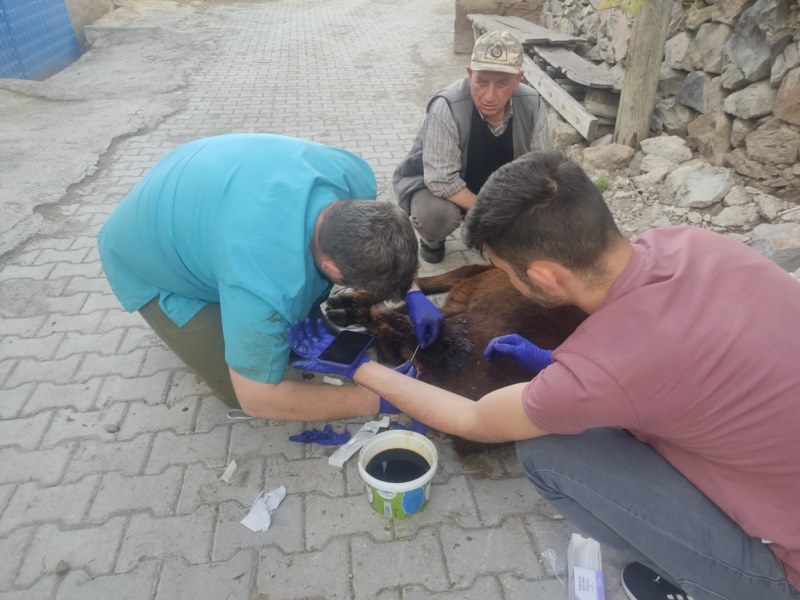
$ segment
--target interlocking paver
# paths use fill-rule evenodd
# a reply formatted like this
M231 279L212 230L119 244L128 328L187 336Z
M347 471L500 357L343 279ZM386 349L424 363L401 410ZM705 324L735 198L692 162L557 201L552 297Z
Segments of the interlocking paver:
M103 476L102 482L90 510L88 520L101 523L111 515L142 511L147 511L156 516L165 516L173 513L178 499L184 470L178 466L173 466L156 475L126 476L116 472L110 472Z
M33 482L37 482L44 485L52 485L60 482L72 448L65 446L55 448L43 449L32 451L25 451L15 447L0 449L0 484Z
M10 588L16 572L22 562L23 552L34 532L34 527L27 527L25 528L20 528L6 536L0 538L0 557L4 557L0 562L0 592Z
M83 357L79 356L71 356L66 358L43 361L27 358L21 359L6 380L5 385L9 387L14 387L23 383L42 381L50 381L56 383L70 383L73 379L76 371Z
M143 434L133 439L123 441L87 440L80 442L71 459L64 475L64 482L70 482L77 481L87 474L118 472L128 476L140 474L143 470L152 440L152 435Z
M103 315L100 311L95 313L82 315L66 315L58 313L51 313L45 320L38 334L41 338L56 332L78 332L82 334L90 334L95 332L103 319Z
M28 589L14 591L0 592L0 600L39 600L52 598L59 583L57 576L48 576L41 579Z
M131 377L136 376L139 372L145 356L145 349L135 351L124 354L105 355L94 353L84 354L85 357L75 375L75 379L82 380L95 376L114 375L121 375L124 377Z
M357 497L349 496L334 498L321 494L306 494L306 544L309 549L316 550L323 548L334 538L356 534L368 535L372 540L385 542L393 540L392 522L377 515L369 504L365 493Z
M340 471L328 465L326 460L315 459L287 460L281 456L267 456L265 466L265 487L270 488L284 485L290 493L300 493L316 491L333 497L343 495L345 486Z
M129 573L94 577L90 576L85 571L72 571L66 574L58 590L55 600L152 600L160 565L157 561L146 561L139 565Z
M92 334L68 332L57 346L55 357L59 358L75 354L92 352L107 355L114 354L120 343L125 333L123 329L117 329L101 334Z
M17 574L16 583L23 587L33 584L39 577L45 574L55 573L61 560L72 569L76 568L84 570L91 575L99 575L109 573L112 569L125 525L126 517L115 517L104 524L94 528L62 530L56 526L49 524L39 527L34 535L23 562Z
M43 487L36 483L27 483L18 486L7 507L0 517L0 536L22 525L43 522L54 522L73 527L81 523L99 481L99 475L90 475L75 483L49 487Z
M289 436L300 433L304 428L302 423L292 422L277 423L266 427L264 422L256 421L234 423L231 428L231 443L230 447L231 457L238 459L254 456L262 456L276 454L282 455L288 459L298 459L304 457L304 445L300 443L289 442ZM204 405L208 403L227 412L227 408L216 398L204 399ZM198 419L198 431L202 430Z
M16 335L25 337L32 336L39 330L45 318L45 316L25 317L14 318L3 316L0 319L0 335Z
M176 514L186 514L194 512L199 506L210 504L215 505L225 501L234 500L243 505L249 504L263 490L263 459L251 459L247 461L237 462L237 468L228 482L221 481L220 477L225 470L221 468L210 468L201 463L192 464L187 467L177 507Z
M146 469L147 474L161 472L166 466L175 464L186 465L201 461L209 467L225 467L229 463L226 459L229 433L228 428L220 427L204 434L184 435L178 435L168 431L157 433Z
M528 580L512 574L503 574L499 576L502 583L504 593L507 600L528 600L533 598L550 599L556 600L568 597L567 592L567 583L565 579L558 580L554 579L532 580Z
M403 600L485 600L489 599L502 598L502 589L500 584L495 577L479 577L471 588L463 589L455 589L451 591L438 593L434 593L418 586L412 586L403 590ZM530 596L527 598L546 598L541 596Z
M252 600L251 590L254 576L253 571L257 560L252 551L242 551L228 561L211 563L197 566L187 566L182 560L172 559L165 562L156 597L159 600L194 600L200 598L218 598L228 600ZM265 591L265 598L273 598L272 594Z
M169 430L177 434L183 434L191 432L195 414L198 408L198 399L190 397L174 403L153 405L145 402L133 402L129 404L129 408L117 436L118 439L130 439L144 432L153 432Z
M23 449L30 450L37 448L52 417L52 412L42 412L32 416L14 419L9 419L0 421L0 447L11 446L18 446Z
M0 389L0 420L12 419L18 415L27 401L36 385L33 383L28 383L14 388L4 389Z
M49 408L62 408L71 407L78 411L86 411L91 407L102 383L102 378L94 378L80 383L70 384L56 384L45 382L37 384L34 390L22 411L22 415L34 414Z
M215 518L215 509L203 506L192 515L155 518L147 514L134 514L130 520L117 563L116 572L126 572L144 559L153 558L182 557L192 564L208 563L212 538L211 533Z
M239 522L249 513L250 503L243 505L236 502L225 502L219 505L219 511L211 560L218 561L228 559L241 549L274 546L283 554L302 553L305 549L303 530L303 497L299 495L287 495L277 511L273 513L270 528L265 532L252 532Z
M509 515L525 514L531 511L540 499L527 478L516 478L503 480L485 479L480 479L472 481L476 503L483 522L488 526L494 526L498 524Z
M520 518L509 518L496 528L467 529L446 525L441 528L442 546L449 576L457 586L470 585L477 573L490 573L513 572L532 578L540 577L543 573L542 566L530 544L530 540ZM516 549L509 554L509 548Z
M412 540L381 543L375 542L362 535L351 540L353 571L353 582L356 598L368 599L375 597L376 593L382 589L408 585L419 585L432 592L448 590L451 584L446 573L443 554L437 532L431 528L422 531Z
M271 600L294 600L300 598L324 598L328 600L347 600L353 597L350 590L348 543L344 538L333 542L321 551L296 554L283 554L277 549L270 547L261 551L256 582L257 590Z
M126 402L142 400L152 404L161 403L164 399L171 376L171 372L163 371L146 377L137 377L125 378L117 376L110 376L105 378L97 397L96 404L98 408L120 402Z
M83 412L70 408L57 410L51 424L42 441L42 445L46 447L61 443L66 440L76 440L88 438L106 440L114 440L114 432L118 430L126 409L124 405L117 404L108 408Z
M430 499L423 511L412 519L397 521L395 525L395 531L398 538L411 538L422 528L449 523L458 525L465 528L476 528L482 525L474 500L470 483L466 477L460 476L452 476L445 482L432 485Z
M5 336L2 341L2 348L4 356L27 357L42 360L47 360L54 357L56 349L64 337L64 333L56 333L45 337L37 337Z

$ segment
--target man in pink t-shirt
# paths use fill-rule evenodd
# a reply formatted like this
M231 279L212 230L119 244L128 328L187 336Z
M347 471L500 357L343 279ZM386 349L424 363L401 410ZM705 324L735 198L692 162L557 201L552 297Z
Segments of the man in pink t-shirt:
M631 600L781 600L800 599L800 352L800 282L742 243L696 228L672 227L649 231L629 242L621 235L600 193L579 166L554 152L530 154L502 167L485 184L466 220L467 243L484 251L524 295L544 306L576 305L589 315L572 336L551 353L510 332L491 341L484 355L490 360L514 359L537 374L531 382L499 389L474 402L414 380L365 359L338 371L304 356L322 372L341 372L376 392L409 415L441 431L480 441L517 440L518 459L539 493L589 536L629 552L636 561L623 570L623 587Z

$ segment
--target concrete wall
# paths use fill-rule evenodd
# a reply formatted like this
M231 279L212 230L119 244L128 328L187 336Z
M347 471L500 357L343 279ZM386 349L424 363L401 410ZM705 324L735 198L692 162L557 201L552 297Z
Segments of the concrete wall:
M86 43L86 38L84 32L84 26L91 24L104 15L114 9L114 0L65 0L67 10L71 20L79 43L82 49L85 49Z

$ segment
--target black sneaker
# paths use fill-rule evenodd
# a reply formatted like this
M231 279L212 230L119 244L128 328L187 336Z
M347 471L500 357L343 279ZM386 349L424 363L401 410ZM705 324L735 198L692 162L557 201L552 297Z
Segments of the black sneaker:
M622 572L622 586L629 600L692 600L691 596L665 580L655 572L637 561L627 565Z
M420 240L420 255L422 259L431 264L439 263L443 260L445 253L445 246L443 242L438 248L432 249Z

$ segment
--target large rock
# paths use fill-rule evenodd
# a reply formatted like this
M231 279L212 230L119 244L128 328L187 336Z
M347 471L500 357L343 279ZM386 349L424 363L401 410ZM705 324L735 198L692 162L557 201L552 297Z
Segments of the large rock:
M671 68L664 61L660 69L657 91L658 95L665 99L676 95L683 85L686 76L685 72Z
M715 78L710 77L702 71L696 71L691 73L687 76L684 84L678 94L676 98L679 103L683 105L694 109L702 113L706 113L719 107L722 101L722 95L719 77Z
M783 79L775 99L774 108L774 112L775 116L783 120L796 125L800 125L800 67L796 67L789 71Z
M734 185L734 178L730 169L719 167L714 167L698 161L679 167L667 176L666 185L669 192L675 196L676 205L680 207L697 208L703 208L711 206L724 198Z
M677 136L661 136L650 138L641 141L640 144L642 150L645 155L654 155L661 156L670 160L675 163L682 163L692 159L692 153L685 140Z
M772 60L791 41L790 12L789 0L759 0L742 13L729 40L724 46L723 55L725 61L736 64L748 81L757 81L769 76Z
M773 110L777 92L770 84L768 79L749 86L739 91L730 94L725 100L723 105L725 112L742 119L747 119L756 118L770 114Z
M723 111L719 110L715 112L702 115L690 123L687 128L690 142L694 143L702 157L712 164L719 166L724 164L725 156L730 148L731 130L732 126L730 118Z
M685 23L686 29L693 31L697 30L702 25L712 20L715 13L719 13L719 9L714 5L690 10L686 17Z
M754 179L765 180L782 176L782 170L773 166L760 163L749 158L744 150L739 148L734 150L726 155L725 163L735 169L738 173Z
M759 209L755 206L747 205L745 206L730 206L726 207L717 215L712 217L711 222L712 224L720 227L740 229L745 228L751 228L760 222Z
M800 135L779 119L773 118L746 136L745 143L747 155L750 159L773 165L795 163L800 149Z
M740 118L734 118L732 123L730 145L735 148L742 146L747 135L755 129L756 125L755 121L739 119Z
M725 65L721 78L721 86L726 90L733 91L741 89L747 86L750 82L745 77L741 70L735 63L730 62Z
M576 129L562 119L555 110L551 110L548 114L549 127L551 139L554 148L563 149L571 145L582 141L583 137Z
M689 33L684 31L668 39L665 44L665 62L670 68L688 71L692 71L702 66L702 58L699 53L696 42Z
M615 171L626 167L634 155L634 150L627 145L612 143L602 146L590 147L583 151L583 162L592 167L605 169L609 171Z
M678 103L674 96L657 101L651 121L651 129L658 131L662 130L671 135L678 136L682 136L686 134L687 128L687 124L695 118L697 113L688 107Z
M791 203L752 187L746 187L745 191L751 195L753 200L758 207L760 214L766 219L772 221L785 211L793 207Z
M714 10L713 15L713 20L730 25L734 24L741 13L753 0L718 0L713 6Z
M732 33L732 29L728 25L713 23L705 23L699 27L695 36L695 40L699 53L702 58L702 63L701 68L708 73L721 74L723 69L723 61L722 50Z
M756 226L751 233L751 247L772 260L791 273L800 267L800 224L790 223L783 224L761 224Z

